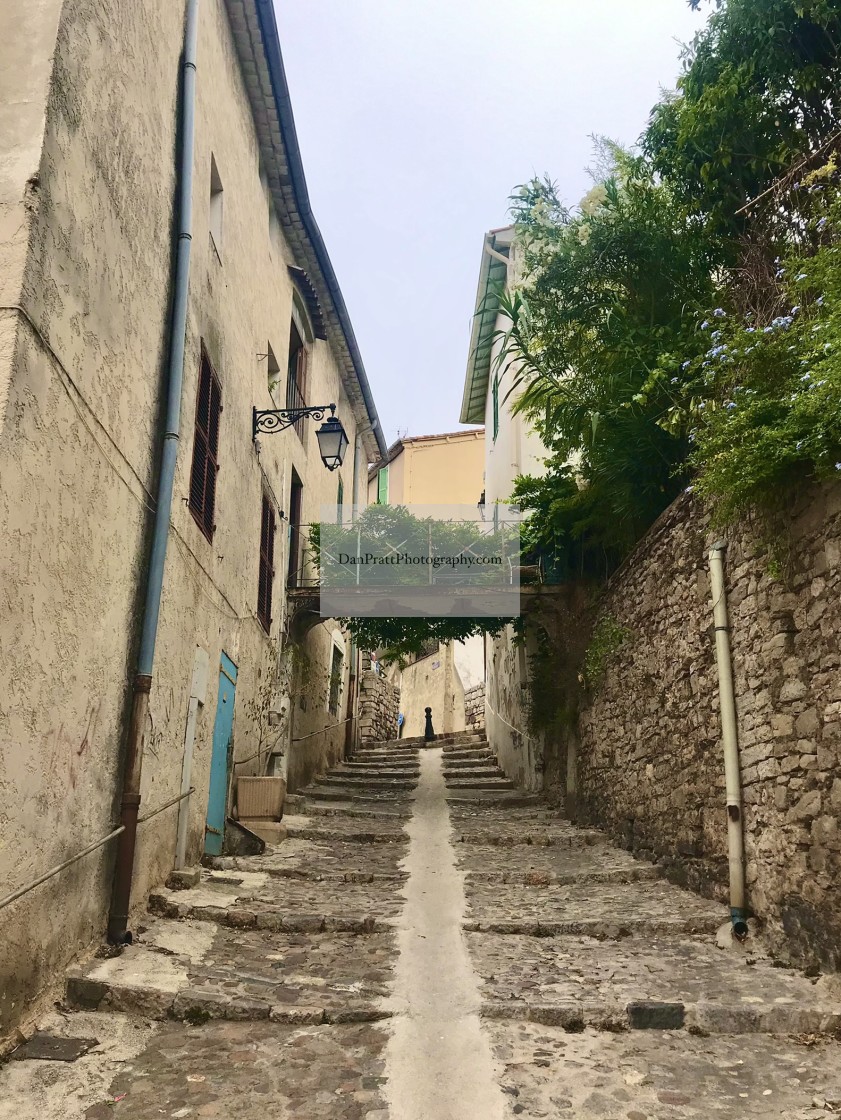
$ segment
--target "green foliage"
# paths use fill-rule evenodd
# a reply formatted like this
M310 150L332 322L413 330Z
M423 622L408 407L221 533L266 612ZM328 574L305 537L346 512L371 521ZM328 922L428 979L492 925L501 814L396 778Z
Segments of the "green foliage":
M457 555L468 548L479 553L493 554L496 545L492 539L479 540L475 523L443 523L431 518L416 518L405 506L374 505L368 507L352 525L326 527L315 525L311 527L311 539L319 564L323 548L356 555L359 541L364 552L368 547L385 553L390 545L397 544L414 554L425 554L428 548L440 555ZM421 656L430 642L462 641L475 635L499 633L513 619L476 617L360 617L338 618L362 649L382 651L381 659L383 663L404 661L413 656ZM427 580L427 568L397 567L389 570L390 583L412 586ZM362 583L372 574L362 569L360 576ZM325 527L329 538L323 539ZM480 581L474 574L473 583Z
M637 157L602 141L596 185L575 211L564 209L550 180L535 180L518 189L512 204L524 257L521 287L501 300L511 326L502 335L501 367L517 409L529 416L549 450L545 477L518 479L514 497L531 516L526 532L528 547L550 558L561 575L608 573L671 500L690 483L715 510L719 520L782 508L794 484L838 476L841 471L841 178L841 9L836 0L717 0L708 24L686 51L678 90L655 106Z
M339 620L347 627L362 650L382 650L380 661L385 664L402 661L409 658L422 656L430 640L445 643L465 640L473 636L484 634L495 635L515 619L471 618L375 618L359 617Z
M658 423L668 399L651 392L640 395L656 370L670 377L679 370L683 354L699 346L693 320L712 297L711 258L701 230L685 224L669 190L655 180L647 162L611 147L612 175L590 193L573 215L559 207L553 186L536 180L520 189L513 199L520 243L525 245L526 280L523 290L502 298L502 308L511 323L501 340L500 366L508 396L515 395L515 409L528 415L550 451L547 479L520 482L515 495L525 509L540 512L541 533L567 552L566 567L595 558L597 571L628 548L686 484L681 467L688 449L686 434Z
M703 354L686 362L679 385L674 387L675 403L662 423L688 429L692 446L688 462L695 472L698 492L714 506L719 520L725 521L757 509L774 510L796 483L837 476L841 468L841 265L841 197L838 190L838 175L834 160L810 175L799 190L814 193L819 200L803 234L813 233L818 247L808 256L800 254L776 262L775 285L778 313L769 318L725 306L717 308L698 327L709 343Z
M747 218L740 210L806 154L816 152L837 129L841 110L841 88L838 78L841 37L841 10L834 0L719 0L706 26L684 54L684 67L676 95L664 98L655 108L642 144L658 173L671 184L689 213L704 215L707 232L727 240L744 228Z
M629 638L629 631L620 625L612 615L605 615L599 620L594 629L592 637L584 658L584 678L587 686L594 691L599 685L610 662L621 647Z

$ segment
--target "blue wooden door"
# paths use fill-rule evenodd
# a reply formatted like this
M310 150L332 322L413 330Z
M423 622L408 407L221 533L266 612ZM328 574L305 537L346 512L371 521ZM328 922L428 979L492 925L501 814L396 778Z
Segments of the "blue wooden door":
M227 796L229 761L234 711L237 668L223 651L221 658L218 695L213 737L210 780L204 850L206 854L217 855L222 853Z

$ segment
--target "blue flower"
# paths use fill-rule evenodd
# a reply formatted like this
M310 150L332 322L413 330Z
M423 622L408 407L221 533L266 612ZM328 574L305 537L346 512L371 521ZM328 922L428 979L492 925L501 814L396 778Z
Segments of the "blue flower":
M709 321L705 320L700 326L700 330L705 330L709 329L710 325Z
M681 366L681 370L685 370L689 367L691 363L690 360L688 360L683 362Z
M795 281L798 282L802 281L808 278L807 274L803 273L800 273L795 277Z
M837 462L835 465L835 469L839 471L841 471L841 462Z
M728 401L724 403L727 410L732 410L736 408L736 402Z
M823 294L817 298L816 303L819 306L823 306L824 300Z
M827 224L828 220L826 217L822 217L817 223L816 227L818 231L822 231Z
M726 316L725 310L721 308L716 308L713 312L714 317L718 318L722 318Z
M757 328L750 326L752 327L749 327L745 328L745 333L755 333L756 329Z

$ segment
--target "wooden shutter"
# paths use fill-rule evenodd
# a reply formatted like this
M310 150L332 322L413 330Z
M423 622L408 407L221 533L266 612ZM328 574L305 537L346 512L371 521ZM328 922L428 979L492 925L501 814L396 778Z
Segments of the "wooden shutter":
M343 480L339 477L337 487L337 524L341 525L343 521L343 515L344 493Z
M216 479L219 468L218 459L220 415L221 411L221 389L206 353L202 351L197 401L189 498L189 508L204 534L211 540L215 529L215 507Z
M258 599L257 611L259 620L266 631L270 632L274 570L273 564L275 531L276 526L274 509L269 499L264 494L262 502L261 535L260 544Z
M377 504L387 504L388 500L388 467L383 467L378 472L378 483Z

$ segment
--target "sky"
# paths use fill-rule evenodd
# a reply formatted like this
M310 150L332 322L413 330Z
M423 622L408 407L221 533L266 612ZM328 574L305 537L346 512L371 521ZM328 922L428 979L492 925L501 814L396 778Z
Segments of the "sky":
M592 133L630 144L637 139L662 88L672 88L680 68L679 49L703 25L703 15L690 11L686 0L275 0L285 66L312 205L343 291L388 444L401 436L457 431L484 233L509 222L508 198L518 184L544 172L557 182L563 201L572 206L588 191Z

